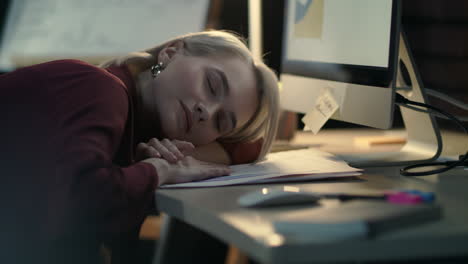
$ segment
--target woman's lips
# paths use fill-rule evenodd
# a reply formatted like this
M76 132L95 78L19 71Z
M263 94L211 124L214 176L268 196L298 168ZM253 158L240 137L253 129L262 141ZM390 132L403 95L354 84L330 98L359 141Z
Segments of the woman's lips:
M185 117L186 131L188 133L192 127L193 125L193 115L192 113L186 105L181 101L180 102L180 103L182 107Z

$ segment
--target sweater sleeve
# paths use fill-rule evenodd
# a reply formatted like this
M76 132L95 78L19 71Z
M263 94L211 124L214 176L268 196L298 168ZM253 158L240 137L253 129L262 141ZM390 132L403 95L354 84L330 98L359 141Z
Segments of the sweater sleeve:
M55 176L57 187L65 191L57 192L56 198L64 202L54 202L53 218L59 232L79 227L89 230L92 226L103 239L108 240L136 233L144 218L146 209L151 205L154 191L159 183L155 168L148 163L137 163L127 167L120 167L112 162L121 140L129 112L127 95L119 79L93 66L74 63L72 72L67 70L68 64L63 65L51 65L46 71L53 71L61 69L60 75L42 74L42 84L48 87L49 98L54 98L52 104L56 107L53 115L57 119L53 141L55 148Z
M263 139L258 139L251 142L238 142L234 143L220 142L220 143L228 154L231 160L232 165L248 163L254 162L258 157L260 153L263 143Z

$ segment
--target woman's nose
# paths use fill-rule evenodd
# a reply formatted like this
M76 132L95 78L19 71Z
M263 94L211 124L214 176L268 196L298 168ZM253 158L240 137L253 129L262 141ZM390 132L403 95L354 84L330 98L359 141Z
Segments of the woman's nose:
M200 122L209 120L212 115L210 108L209 108L204 104L199 102L195 105L196 121L198 121Z

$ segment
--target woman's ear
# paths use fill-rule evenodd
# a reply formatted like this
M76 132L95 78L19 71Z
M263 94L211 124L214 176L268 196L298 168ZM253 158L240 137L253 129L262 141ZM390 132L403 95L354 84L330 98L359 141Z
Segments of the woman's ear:
M159 53L158 56L158 62L162 62L166 66L173 58L176 54L183 54L184 46L184 42L181 40L177 40L173 42L164 47Z

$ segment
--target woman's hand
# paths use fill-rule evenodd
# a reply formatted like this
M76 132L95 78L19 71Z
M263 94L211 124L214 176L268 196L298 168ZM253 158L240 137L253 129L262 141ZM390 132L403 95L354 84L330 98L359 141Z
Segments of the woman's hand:
M163 139L161 141L155 138L153 138L147 142L149 143L138 143L136 151L136 160L139 161L149 158L159 158L167 160L170 163L175 163L183 158L187 155L191 154L195 149L194 145L191 143L186 141Z
M159 179L159 185L198 181L214 177L224 176L230 174L230 169L228 166L200 161L190 156L187 156L175 163L170 163L166 160L158 158L152 158L143 160L142 162L152 164L156 169Z

